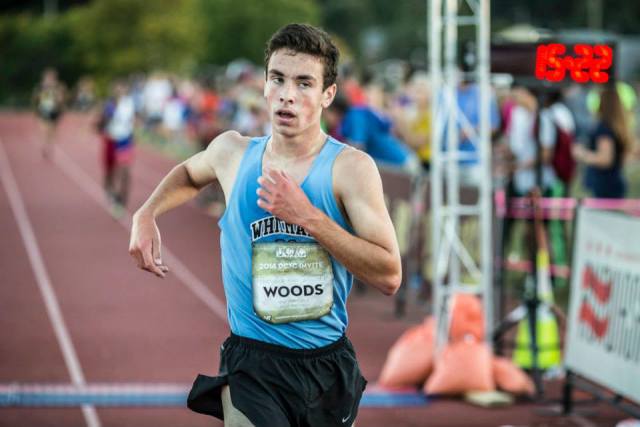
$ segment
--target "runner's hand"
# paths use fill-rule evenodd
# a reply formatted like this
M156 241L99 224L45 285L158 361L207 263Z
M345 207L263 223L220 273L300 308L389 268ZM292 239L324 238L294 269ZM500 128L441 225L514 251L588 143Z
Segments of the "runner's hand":
M139 216L135 215L133 219L130 241L129 251L130 255L134 258L139 268L153 273L157 276L163 278L169 270L167 266L163 264L161 257L161 239L158 227L154 219L150 217Z
M300 186L286 172L277 170L266 169L265 174L257 179L260 186L257 191L259 197L257 203L259 207L269 212L278 218L288 223L304 226L305 220L312 217L316 210Z

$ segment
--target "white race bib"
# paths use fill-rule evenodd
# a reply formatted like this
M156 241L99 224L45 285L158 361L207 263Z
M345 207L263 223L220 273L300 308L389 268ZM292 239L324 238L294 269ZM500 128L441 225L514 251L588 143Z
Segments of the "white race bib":
M253 301L254 309L258 316L267 322L275 324L317 319L329 313L333 304L333 271L328 252L317 243L275 242L273 243L254 243L252 261L253 285Z

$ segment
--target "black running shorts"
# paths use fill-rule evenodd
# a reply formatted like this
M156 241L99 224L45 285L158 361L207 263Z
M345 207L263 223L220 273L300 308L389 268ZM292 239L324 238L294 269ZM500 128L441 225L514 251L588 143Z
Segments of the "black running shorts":
M223 419L221 392L224 385L229 385L233 406L240 411L257 427L287 427L301 426L318 427L331 426L350 427L356 418L359 403L367 382L361 375L352 345L345 336L328 346L310 350L298 350L232 335L222 345L219 375L215 377L198 375L188 396L188 406L191 410Z

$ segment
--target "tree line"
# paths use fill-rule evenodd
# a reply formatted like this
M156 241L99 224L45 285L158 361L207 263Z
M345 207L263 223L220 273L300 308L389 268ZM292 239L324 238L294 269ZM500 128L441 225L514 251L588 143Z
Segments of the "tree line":
M427 30L427 0L153 0L92 0L84 2L59 0L60 12L53 16L38 13L37 1L24 1L24 10L14 6L0 16L0 103L18 103L25 100L45 67L55 66L64 80L71 84L84 75L91 75L102 88L115 77L158 69L191 75L212 64L224 64L240 56L261 64L265 40L275 29L288 22L306 22L322 26L335 36L345 56L352 56L362 65L385 58L401 58L417 64L426 64ZM640 20L640 3L620 0L570 0L562 3L552 0L491 0L492 30L496 31L513 24L522 22L548 28L583 27L600 21L605 29L620 32L637 32L637 24ZM462 13L468 3L461 1Z

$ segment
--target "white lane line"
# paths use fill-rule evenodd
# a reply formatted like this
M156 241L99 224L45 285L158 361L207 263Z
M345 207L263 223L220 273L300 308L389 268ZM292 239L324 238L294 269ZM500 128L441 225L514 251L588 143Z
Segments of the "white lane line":
M6 192L33 270L46 307L47 313L62 351L64 360L70 375L73 384L79 386L86 386L85 378L79 360L68 331L54 290L40 252L38 244L25 207L4 148L0 140L0 179ZM94 406L82 405L82 411L86 422L89 427L100 427L101 423Z
M227 324L226 305L217 297L209 289L195 274L190 271L186 265L165 246L162 247L162 255L167 265L169 265L173 274L191 291L215 314ZM68 156L63 150L59 149L55 154L54 160L58 165L63 173L74 182L88 195L110 214L110 207L103 196L103 189ZM118 219L118 223L124 227L127 231L131 229L131 215L126 211L122 218Z

